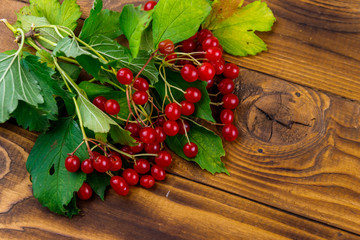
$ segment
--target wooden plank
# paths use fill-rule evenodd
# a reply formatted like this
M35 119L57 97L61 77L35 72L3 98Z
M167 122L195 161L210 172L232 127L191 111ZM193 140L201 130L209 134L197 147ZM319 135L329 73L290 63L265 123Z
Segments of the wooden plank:
M234 142L224 144L227 156L223 159L230 173L230 177L224 174L212 175L202 171L194 164L177 159L170 172L204 183L273 206L353 232L360 233L360 170L360 105L356 102L329 95L307 88L280 80L270 76L243 69L238 83L237 94L242 102L236 112L236 125L240 131L238 139ZM216 129L220 135L221 129Z
M0 130L0 235L6 239L68 239L74 238L89 239L236 239L360 239L359 236L315 222L265 206L226 192L173 175L168 175L165 182L157 183L155 189L149 191L139 187L132 187L129 197L120 197L110 190L104 203L97 196L86 202L80 201L79 205L83 210L82 214L70 220L64 217L51 213L45 208L32 196L29 176L25 167L26 159L37 135L10 124L1 124Z

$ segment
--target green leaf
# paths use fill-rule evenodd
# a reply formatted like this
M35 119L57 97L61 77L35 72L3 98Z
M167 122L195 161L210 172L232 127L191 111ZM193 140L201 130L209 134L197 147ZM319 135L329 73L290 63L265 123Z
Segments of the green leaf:
M195 113L191 116L198 117L215 123L214 117L213 119L212 112L210 106L210 99L206 87L207 83L203 81L197 81L190 83L183 80L180 73L174 72L170 70L166 70L166 76L167 82L172 85L185 91L188 87L195 87L199 89L202 93L202 97L200 101L195 104ZM159 78L159 81L155 85L156 90L160 96L161 100L159 103L162 104L162 101L165 97L165 84L163 79ZM185 100L183 93L172 87L172 93L175 99L179 102Z
M89 16L85 21L81 32L79 36L84 41L88 42L92 36L100 34L109 38L114 39L122 34L120 27L119 19L121 14L118 12L107 10L102 10L103 4L102 0L95 0Z
M105 62L97 57L97 56L81 48L76 40L68 37L64 37L66 38L61 39L58 43L52 54L56 57L63 56L75 58L84 69L90 74L96 78L98 78L98 75L102 65L105 65Z
M45 17L51 24L55 25L59 25L67 27L74 31L77 25L77 21L81 15L80 7L76 4L76 0L64 0L60 6L59 0L30 0L30 7L31 15L41 17ZM28 13L29 13L29 9L26 9Z
M87 176L87 182L91 187L96 194L103 200L104 200L104 197L107 186L111 185L110 184L110 176L104 173L99 173L95 171L94 172L88 175Z
M195 34L198 30L201 24L209 14L211 10L211 6L207 0L160 0L157 4L153 16L153 26L152 24L154 44L155 48L161 41L168 39L172 40L175 44L189 38Z
M188 135L190 142L196 143L198 147L198 153L196 157L191 159L185 156L183 152L183 146L188 142L185 135L177 135L173 137L167 137L166 142L167 146L178 155L183 158L189 161L194 161L199 164L201 168L206 170L213 174L218 173L224 173L229 174L225 167L224 163L221 161L221 157L226 155L222 145L222 141L220 137L215 134L215 133L196 123L189 120L190 128L190 132L189 130Z
M38 82L41 77L33 70L31 65L24 59L19 56L20 52L17 52L11 55L7 55L0 52L0 119L0 123L4 122L8 119L10 114L16 109L19 100L26 102L35 107L44 102Z
M89 45L105 57L109 61L111 61L113 66L117 68L128 68L135 74L141 70L144 65L148 60L150 58L150 54L148 52L140 50L137 58L133 59L130 63L131 56L130 58L129 50L125 47L119 44L115 41L111 39L101 35L97 35L90 39ZM152 59L144 70L141 75L149 80L151 84L157 83L159 73L157 69L153 60Z
M123 8L120 18L120 24L121 28L129 42L129 47L133 58L137 57L140 47L142 35L143 31L148 27L152 19L153 10L149 11L142 11L139 5L136 9L133 4L127 5Z
M27 169L31 176L34 196L38 199L43 206L47 207L53 212L64 215L71 216L77 208L74 203L70 204L74 197L73 193L79 189L86 178L86 175L80 171L76 173L72 173L66 170L65 165L65 161L67 154L72 152L82 141L82 135L78 124L71 118L68 118L60 120L54 124L55 127L48 132L39 136L30 154L26 164ZM76 154L81 160L89 157L84 144L78 150Z
M242 56L251 55L255 55L260 52L267 50L267 46L255 33L255 31L270 31L274 22L276 20L271 10L266 3L260 0L251 3L242 8L235 6L231 9L235 9L232 15L225 16L222 18L215 18L208 21L207 26L219 40L225 51L233 55ZM221 8L221 1L218 1L212 6L216 9Z
M142 33L140 46L140 50L144 50L148 52L150 55L154 50L153 45L153 37L152 28L150 25L149 27L145 29Z
M51 55L52 54L42 49L41 49L37 51L36 52L36 57L37 55L40 59L40 62L48 64L47 65L47 66L53 69L55 69L55 65L53 59Z

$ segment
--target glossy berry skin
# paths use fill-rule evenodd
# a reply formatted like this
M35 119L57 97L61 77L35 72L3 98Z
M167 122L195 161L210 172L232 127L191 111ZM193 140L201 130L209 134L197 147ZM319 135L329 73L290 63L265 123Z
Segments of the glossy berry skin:
M144 11L150 11L151 10L156 6L157 2L155 1L147 1L149 2L145 3L144 7Z
M77 172L79 170L80 166L81 163L79 158L78 157L74 155L75 156L68 156L65 160L65 168L70 172Z
M139 153L143 151L145 145L144 143L139 140L141 139L136 139L137 145L134 146L130 146L130 150L134 153L137 154L135 153Z
M194 51L196 48L196 43L191 39L186 39L188 40L184 40L181 44L182 45L181 50L182 52L189 53L194 52Z
M110 167L110 162L108 157L104 156L100 156L96 158L93 163L95 170L99 172L103 173L107 171L109 171Z
M165 170L159 166L157 165L153 165L151 169L151 174L154 179L158 181L161 181L165 179L166 175Z
M202 47L204 51L207 51L209 48L214 47L219 47L220 45L218 39L216 37L212 36L213 37L210 37L206 39L202 42Z
M226 78L227 79L223 79L218 85L218 88L221 94L225 95L233 92L235 87L235 85L233 81L233 80Z
M166 167L170 166L170 165L172 162L172 157L170 153L166 151L160 151L157 157L155 157L155 161L158 166L162 167Z
M222 134L225 140L228 141L232 141L236 140L236 139L238 136L238 129L232 124L227 124L223 127L222 132Z
M100 110L105 111L105 103L107 100L106 98L102 96L97 96L99 97L94 98L93 103L94 105L100 109Z
M186 143L183 148L183 151L186 157L187 156L189 158L195 158L197 156L198 152L198 148L196 144L191 142L190 143Z
M128 153L126 154L134 155L135 153L130 150L132 149L128 146L122 146L120 150L123 152ZM130 158L122 154L121 156L125 159L130 159Z
M87 200L91 198L92 194L92 190L89 184L84 182L80 188L77 192L77 195L79 199L83 200Z
M162 127L159 126L155 128L156 134L156 142L160 143L165 141L166 140L166 136L165 132Z
M181 104L181 107L182 115L188 116L192 115L195 111L195 106L194 104L187 101L183 101L179 104Z
M137 172L133 169L129 168L130 169L125 169L122 174L122 176L128 184L129 185L135 185L137 184L139 180L139 176Z
M128 123L125 127L125 129L131 132L131 136L134 137L138 137L139 135L140 129L141 131L141 126L139 124L135 123Z
M117 79L121 84L126 85L130 84L132 81L134 77L133 78L133 74L130 69L126 68L121 68L123 69L118 70L117 75Z
M198 72L194 65L188 64L186 64L181 70L181 75L185 81L189 82L193 82L197 80L198 78Z
M202 93L201 92L198 88L194 87L190 87L186 89L184 96L187 101L192 103L196 103L200 101L202 97Z
M214 79L210 79L206 81L207 83L206 89L207 89L211 88L214 84L215 80Z
M150 164L147 160L143 159L138 159L134 165L133 167L135 171L139 173L140 174L147 174L145 173L149 172L150 168Z
M155 179L150 175L145 175L141 177L140 181L140 185L143 187L148 189L153 187L155 183Z
M177 54L175 53L171 54L170 54L165 57L165 61L171 64L173 64L177 61L175 59L177 58Z
M186 133L190 131L190 126L188 122L189 121L183 120L178 120L177 122L179 126L179 130L178 134L184 135L185 133L186 130Z
M229 63L225 65L224 76L228 78L233 79L237 78L239 75L240 70L238 66L234 64L230 63Z
M211 31L207 29L201 29L203 30L199 31L198 36L198 42L201 43L206 39L212 37L213 35Z
M224 74L223 73L225 69L225 60L221 58L221 59L215 62L211 62L211 63L213 66L215 70L215 74L218 75Z
M206 50L205 58L209 60L210 61L215 61L213 62L219 61L222 57L222 51L217 47L211 47Z
M169 120L165 122L163 126L164 131L167 136L176 136L174 135L178 134L179 130L179 126L178 126L177 122L176 122L172 120Z
M86 173L84 174L89 174L93 172L94 170L93 161L89 159L84 160L81 164L81 168L82 172Z
M149 84L147 80L143 78L138 78L134 81L133 86L134 88L141 91L147 91L149 88Z
M94 160L95 159L99 156L101 156L101 154L99 152L93 151L91 156L91 153L89 158L91 159L89 160Z
M138 105L142 105L146 104L148 100L148 96L147 92L143 91L136 91L133 95L133 99L134 103Z
M161 143L156 142L155 143L145 144L145 145L144 149L146 153L155 154L159 152L160 152L161 147L160 144Z
M230 93L231 94L227 94L222 98L223 106L224 108L229 109L234 109L238 106L239 102L239 101L238 97L234 94Z
M122 162L121 157L117 155L112 155L114 156L109 157L110 167L109 171L118 171L120 170L122 166Z
M120 111L120 106L118 102L116 100L110 99L105 102L105 107L104 105L106 113L108 113L110 115L117 115Z
M198 66L197 70L198 70L199 79L203 81L206 81L210 79L213 79L215 75L215 70L211 63L205 62L202 65Z
M234 120L234 115L233 111L232 111L228 109L224 109L220 114L220 121L224 124L228 124L233 122Z
M123 178L119 176L113 176L112 178L111 176L110 183L111 187L115 190L116 193L122 196L124 196L128 195L129 191L129 187L127 183L124 178Z
M174 121L180 118L181 114L181 106L180 106L176 103L169 103L165 108L165 114L168 119Z
M140 141L144 143L151 143L155 142L156 138L156 133L154 129L150 127L146 127L142 129L141 129L139 134L140 138Z
M160 52L161 53L165 55L166 55L170 54L174 52L174 44L171 40L167 39L168 40L163 40L163 41L159 43L158 48Z

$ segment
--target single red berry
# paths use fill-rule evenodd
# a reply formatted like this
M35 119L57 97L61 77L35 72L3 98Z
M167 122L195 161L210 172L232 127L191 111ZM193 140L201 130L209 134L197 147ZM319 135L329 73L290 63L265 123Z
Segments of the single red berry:
M77 196L82 200L86 200L90 199L90 198L92 195L92 190L89 184L84 182L80 188L77 192Z
M132 81L134 77L133 78L133 74L130 69L126 68L124 68L120 69L117 73L117 79L121 84L126 85L130 84Z
M163 116L159 116L156 120L155 123L156 125L162 127L164 123L166 120Z
M128 123L125 127L125 129L131 132L131 136L134 137L138 137L139 135L140 129L141 131L141 126L139 124L135 123Z
M228 141L232 141L236 140L236 139L238 136L238 129L232 124L227 124L223 127L222 132L222 134L225 140Z
M139 134L140 138L140 141L144 143L151 143L155 142L156 138L156 132L153 128L149 127L144 127L146 128L141 129Z
M215 62L210 62L213 66L215 70L215 74L218 75L224 74L223 73L225 69L225 60L221 58L221 59Z
M93 163L95 170L99 172L103 173L107 171L109 171L110 167L110 162L108 157L104 156L100 156L96 158Z
M206 89L207 89L211 88L214 84L215 80L214 79L210 79L206 81L207 83Z
M181 114L181 106L176 103L169 103L165 108L165 114L168 119L174 121L180 118Z
M126 181L122 177L118 176L113 176L112 178L111 176L110 183L111 187L115 190L116 193L122 196L126 196L129 192L129 187Z
M145 147L144 148L146 153L155 154L159 152L160 152L161 147L160 144L161 143L156 142L154 143L145 144Z
M212 32L210 30L206 29L201 29L203 30L199 31L198 36L198 42L201 44L204 40L213 36Z
M218 85L218 88L221 93L221 94L225 95L229 93L232 93L235 87L235 85L233 81L233 80L226 78L227 79L223 79Z
M162 167L166 167L170 166L170 165L172 162L172 157L170 153L166 151L160 151L157 157L155 157L155 161L157 165Z
M210 61L215 61L213 62L219 61L222 57L222 51L217 47L211 47L207 49L206 52L205 58L209 60Z
M129 168L123 171L122 176L128 184L129 185L135 185L137 184L139 180L139 176L137 172L133 169Z
M147 91L149 88L149 84L147 80L143 78L138 78L134 80L133 86L134 88L141 91Z
M222 99L223 105L224 108L229 109L234 109L238 106L239 102L239 100L237 96L235 94L229 93L230 94L226 94Z
M181 50L182 52L189 53L194 52L194 51L196 48L196 43L191 39L187 39L189 40L185 40L180 44L182 45Z
M102 155L98 152L93 151L91 155L90 153L89 159L92 160L96 159L99 155L100 156Z
M209 48L214 47L219 47L220 44L219 43L218 39L216 37L212 36L213 37L210 37L206 39L202 42L202 46L203 50L207 51Z
M120 107L119 103L115 100L111 99L105 102L105 109L106 113L110 114L111 115L117 115L120 111Z
M195 111L195 105L192 103L187 101L183 101L179 104L181 104L181 107L182 115L188 116L192 115Z
M185 99L189 102L194 103L196 103L200 101L202 97L202 93L201 92L198 88L194 87L190 87L186 89L186 93L184 95Z
M70 172L77 172L79 170L80 166L81 163L79 158L77 156L73 155L74 156L68 156L65 160L65 168Z
M84 174L89 174L93 172L94 170L93 161L89 159L84 160L81 164L81 168L82 172L86 173Z
M186 157L187 156L189 158L195 158L197 156L198 152L198 148L196 144L192 142L188 143L186 143L183 148L183 151Z
M141 177L140 181L140 185L145 188L152 188L154 186L155 182L154 178L150 175L145 175Z
M133 99L134 103L138 105L142 105L146 104L148 100L148 96L147 92L143 91L136 91L133 95Z
M220 121L224 124L228 124L233 122L234 120L234 115L233 111L232 111L228 109L225 109L221 111L220 116Z
M107 100L106 98L102 96L97 96L99 97L94 98L93 103L94 105L100 109L100 110L105 111L105 103Z
M165 122L163 126L163 129L166 135L171 136L175 136L179 131L179 127L177 123L178 122L176 122L172 120L169 120Z
M135 163L133 167L135 171L141 174L147 174L145 173L149 172L150 168L150 164L147 160L143 159L138 159Z
M133 146L130 146L131 151L136 154L137 153L139 153L143 151L145 143L144 145L144 143L139 140L141 139L136 139L137 145Z
M147 1L149 2L145 3L144 7L144 11L150 11L151 10L156 6L157 2L155 1Z
M132 155L136 154L130 150L132 149L128 146L122 146L120 150L125 153ZM125 159L129 160L130 159L129 157L122 154L121 156Z
M110 169L108 170L113 171L118 171L120 170L122 166L122 162L121 157L117 155L112 155L114 156L109 157L110 165Z
M171 54L170 54L165 57L165 61L171 64L175 64L176 60L175 59L177 58L177 54L175 53Z
M179 130L178 134L184 135L186 130L186 133L190 131L190 125L188 121L184 120L180 119L182 120L178 120L177 122L179 126Z
M160 52L161 53L165 55L166 55L170 54L174 52L174 44L171 40L167 39L168 40L163 40L163 41L159 43L158 47Z
M159 126L155 128L156 134L156 142L160 143L165 141L166 137L166 136L165 132L162 127Z
M199 79L203 81L206 81L210 79L213 79L215 75L215 70L211 63L205 62L202 65L198 66L197 70L198 70Z
M155 180L161 181L165 179L166 175L165 170L159 166L157 165L153 165L151 169L151 174Z
M239 75L240 70L238 66L234 64L230 63L229 63L225 65L224 76L228 78L233 79L237 78Z
M188 64L186 64L181 70L181 75L185 81L189 82L193 82L197 80L198 78L198 72L194 65Z

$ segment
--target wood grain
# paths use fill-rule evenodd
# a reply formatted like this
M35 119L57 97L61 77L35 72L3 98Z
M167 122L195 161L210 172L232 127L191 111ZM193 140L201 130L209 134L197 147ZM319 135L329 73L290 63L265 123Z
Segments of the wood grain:
M318 223L262 205L229 193L173 175L168 176L165 182L157 184L154 190L148 190L138 187L132 187L129 197L120 197L110 190L106 197L106 201L102 202L97 196L86 202L82 201L78 204L83 210L82 214L70 220L66 218L51 213L45 208L31 195L29 179L25 169L25 162L29 152L37 136L10 124L1 124L0 129L0 164L11 165L6 174L0 177L0 192L7 197L0 198L0 233L3 238L10 239L17 239L21 237L27 239L149 239L312 239L360 239L355 235ZM13 194L14 198L9 198L9 191ZM5 183L11 179L13 183Z

